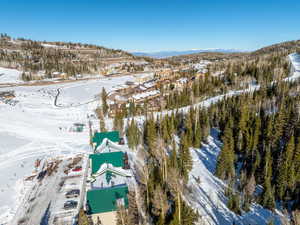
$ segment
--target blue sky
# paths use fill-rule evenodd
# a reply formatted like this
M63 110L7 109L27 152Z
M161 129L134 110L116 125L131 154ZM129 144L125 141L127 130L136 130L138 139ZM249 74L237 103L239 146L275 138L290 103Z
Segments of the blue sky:
M300 39L300 0L265 0L239 1L221 0L217 1L211 0L206 1L196 0L75 0L1 0L0 7L0 32L4 32L14 37L23 37L37 40L82 42L95 44L132 51L186 50L190 49L219 48L253 50L264 46L288 40Z

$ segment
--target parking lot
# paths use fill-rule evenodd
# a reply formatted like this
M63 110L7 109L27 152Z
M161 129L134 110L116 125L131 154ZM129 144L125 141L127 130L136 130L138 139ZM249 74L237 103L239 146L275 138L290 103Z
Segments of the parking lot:
M51 209L52 215L50 220L50 224L59 225L69 225L73 224L79 211L82 206L85 194L85 183L88 164L88 157L84 156L81 161L73 165L65 174L61 179L57 193L55 202Z

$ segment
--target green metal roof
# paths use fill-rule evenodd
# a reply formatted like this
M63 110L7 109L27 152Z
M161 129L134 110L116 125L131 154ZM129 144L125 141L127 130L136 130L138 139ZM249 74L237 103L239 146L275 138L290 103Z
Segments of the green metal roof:
M104 138L106 138L112 141L113 142L119 142L120 138L119 135L119 131L112 131L110 132L97 132L95 133L92 141L94 142L92 143L96 143L95 149L96 148L102 143L102 142Z
M120 151L121 152L112 152L97 154L93 154L89 155L89 157L91 160L91 162L92 174L96 173L99 169L103 163L109 163L113 165L115 167L124 167L124 153Z
M128 189L127 185L122 185L124 186L111 187L113 188L99 189L89 190L87 193L87 204L89 208L89 213L91 214L108 212L117 210L117 203L116 205L117 199L125 198L124 199L124 204L127 209L128 205L128 199L127 195L128 193Z

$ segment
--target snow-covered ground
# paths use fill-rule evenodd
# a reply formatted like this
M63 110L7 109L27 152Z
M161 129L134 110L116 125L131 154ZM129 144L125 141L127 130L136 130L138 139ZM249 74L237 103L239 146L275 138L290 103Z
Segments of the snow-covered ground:
M102 90L102 88L105 88L107 92L112 91L110 90L116 89L121 85L125 83L125 81L134 81L134 76L121 76L123 77L104 78L97 80L92 80L83 81L66 85L61 89L59 97L57 103L58 106L73 106L87 103L91 101L98 100L100 99L100 93Z
M21 78L21 76L22 72L18 70L14 69L11 69L0 67L0 84L11 83L19 83L23 82Z
M13 216L24 195L26 188L23 181L24 177L30 175L34 168L34 163L37 158L41 159L63 155L73 155L78 153L90 151L88 129L81 133L69 132L74 122L78 122L87 124L88 120L87 115L91 114L98 103L98 95L104 87L108 92L129 81L134 81L134 76L107 78L96 80L81 81L70 83L64 83L46 86L17 86L10 88L0 88L0 90L14 90L18 103L14 106L6 104L0 104L0 199L0 224L7 224ZM226 206L226 199L224 195L224 183L213 175L217 155L220 149L217 138L213 135L208 138L208 144L199 150L192 150L194 165L189 183L192 188L192 197L188 201L198 210L200 215L206 218L207 224L232 224L233 220L237 224L265 224L274 214L258 205L252 205L251 212L238 216L232 213ZM212 97L194 106L206 107L228 97L257 90L260 86L252 86L248 89L229 92L223 95ZM20 83L20 71L0 68L0 83ZM194 177L199 177L201 181L199 186ZM182 107L181 111L186 112L190 107ZM297 71L291 76L298 76ZM171 113L171 111L166 111L162 114ZM144 120L144 117L139 117L138 120ZM57 95L56 107L54 103Z
M75 122L85 123L87 125L88 120L87 115L93 113L98 103L95 98L101 91L104 86L108 92L113 89L129 80L133 79L131 76L122 77L108 78L96 80L82 81L70 83L64 83L46 86L18 86L10 88L0 88L0 91L9 90L14 90L18 103L14 106L6 104L0 104L0 193L0 224L5 224L10 221L23 197L26 190L23 184L24 177L30 175L34 168L34 163L37 158L41 159L63 155L73 155L78 153L90 151L89 142L89 133L87 128L81 133L71 132L70 129ZM61 93L58 97L57 102L63 106L57 108L54 103L58 88Z
M235 214L226 207L227 198L224 193L226 185L223 181L214 176L217 158L222 144L218 138L218 131L213 128L211 134L207 139L207 143L202 145L201 149L191 149L191 153L193 160L193 170L190 172L188 185L191 192L185 195L187 201L193 208L199 212L203 224L216 225L222 224L223 225L230 225L234 224L239 225L265 225L271 220L273 220L275 224L280 224L280 219L278 215L274 215L271 211L265 209L257 204L252 204L250 212L244 213L240 216Z
M293 53L288 56L290 61L292 65L292 72L291 76L288 77L283 80L288 81L290 82L294 81L300 77L300 54L296 53Z
M289 58L293 66L296 71L300 71L300 54L298 53L293 53L289 55Z

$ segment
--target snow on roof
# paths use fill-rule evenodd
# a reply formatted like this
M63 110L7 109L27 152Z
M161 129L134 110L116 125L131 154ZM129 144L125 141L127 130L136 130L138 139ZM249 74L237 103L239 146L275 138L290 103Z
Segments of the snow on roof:
M177 82L182 83L187 83L188 81L188 79L186 78L181 78L177 80Z
M124 162L124 152L118 151L120 152L111 152L103 153L103 151L100 155L99 153L94 154L90 154L89 157L91 161L91 174L95 174L104 163L110 163L114 165L116 167L122 167L125 165Z
M115 98L115 100L120 101L127 101L127 98L124 97L119 95L116 95Z
M47 44L43 43L41 44L43 47L50 48L58 48L59 46L51 44Z
M94 176L99 176L108 171L109 171L118 175L125 177L130 177L132 176L131 171L132 170L125 170L120 167L114 167L112 164L108 163L103 163L99 169Z
M113 142L106 138L104 138L101 144L97 147L96 151L100 153L113 152L117 152L121 151L124 152L124 149L119 145Z
M154 91L150 91L137 94L133 95L132 96L133 99L136 100L152 96L159 94L161 92L158 90L152 90Z
M139 89L145 91L143 90L147 90L147 88L145 86L141 85L140 84Z
M135 74L136 77L141 78L146 78L152 76L154 76L155 73L153 72L147 72L145 73Z
M154 86L155 86L155 82L147 82L142 85L146 87L146 88L150 88Z

